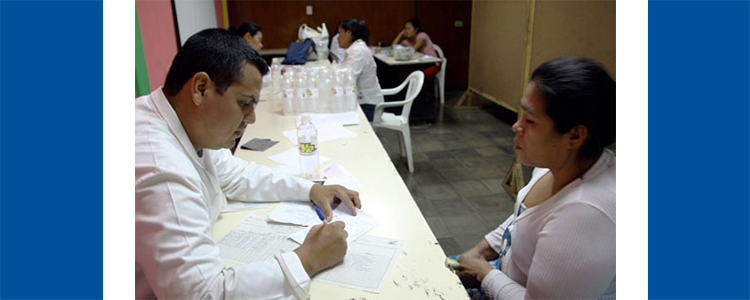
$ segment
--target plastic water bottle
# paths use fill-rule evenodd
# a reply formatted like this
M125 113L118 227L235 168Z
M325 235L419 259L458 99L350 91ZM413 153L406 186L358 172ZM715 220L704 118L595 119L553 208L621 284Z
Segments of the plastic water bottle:
M329 68L324 68L319 71L319 88L320 94L318 111L322 113L331 113L331 102L332 95L331 90L332 84L331 77L331 73Z
M284 115L292 115L296 113L295 103L296 93L294 77L295 73L292 69L286 69L283 80L284 108Z
M273 64L271 68L272 83L273 91L274 93L278 93L281 92L282 84L281 69L280 65L276 64Z
M298 114L309 113L309 112L306 106L306 98L308 97L307 82L307 74L303 69L299 69L296 73L296 90L295 105Z
M345 98L345 87L344 89L346 77L344 75L343 69L336 69L334 75L333 85L334 85L333 89L331 90L333 94L333 112L336 113L344 112L345 104L344 106Z
M318 173L319 161L317 142L317 131L315 127L311 122L311 118L309 114L302 114L301 118L301 122L297 130L297 139L299 148L300 160L300 169L302 177L308 179L319 179Z
M318 68L307 69L307 92L305 100L305 105L307 112L312 113L318 113L318 105L320 93L319 92L319 83Z
M356 83L357 83L357 79L351 71L351 69L346 69L345 73L346 79L345 91L344 112L356 111L357 96L358 94Z

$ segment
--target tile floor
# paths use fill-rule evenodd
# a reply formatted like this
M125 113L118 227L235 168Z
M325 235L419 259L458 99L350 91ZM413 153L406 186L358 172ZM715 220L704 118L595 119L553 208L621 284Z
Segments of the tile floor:
M443 119L430 125L412 126L412 143L415 172L409 174L405 158L400 158L398 136L396 131L378 129L377 134L386 150L442 247L446 255L459 254L473 246L511 214L514 202L501 186L501 182L513 161L513 133L510 127L516 118L516 114L489 102L483 104L481 109L467 110L456 110L452 108L464 91L446 91ZM523 168L528 181L529 168Z

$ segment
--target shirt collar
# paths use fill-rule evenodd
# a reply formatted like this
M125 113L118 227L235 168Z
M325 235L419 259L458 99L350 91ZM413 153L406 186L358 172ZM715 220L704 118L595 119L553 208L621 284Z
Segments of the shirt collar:
M150 96L157 113L166 123L170 130L178 140L186 153L189 153L189 156L197 161L201 161L195 148L191 142L177 114L163 92L162 87L160 87L152 92Z

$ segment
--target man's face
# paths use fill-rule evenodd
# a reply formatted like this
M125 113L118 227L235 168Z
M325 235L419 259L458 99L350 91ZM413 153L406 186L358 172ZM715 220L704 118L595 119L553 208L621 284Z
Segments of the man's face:
M206 92L205 99L205 106L201 114L203 135L206 139L205 143L207 148L211 149L230 148L234 145L236 139L242 135L247 125L255 122L255 107L259 100L260 89L262 84L262 77L258 69L250 63L245 63L242 69L243 77L237 82L227 88L223 95L218 94L215 88Z

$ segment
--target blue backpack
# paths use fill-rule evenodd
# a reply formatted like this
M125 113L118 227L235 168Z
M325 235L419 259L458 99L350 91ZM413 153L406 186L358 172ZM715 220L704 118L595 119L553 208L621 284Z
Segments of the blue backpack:
M300 65L305 64L309 57L311 53L316 53L314 41L309 38L302 41L304 42L298 43L292 42L289 47L287 51L286 56L282 64L295 65Z

